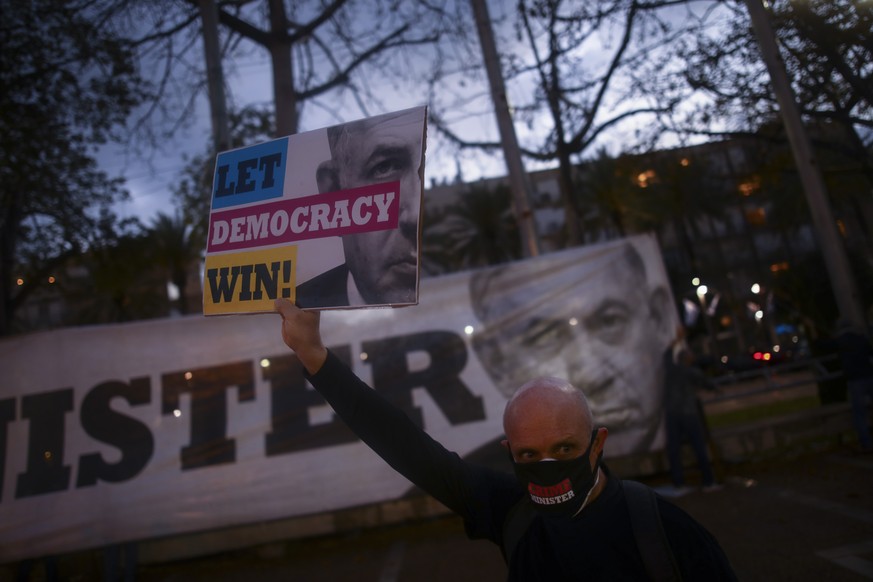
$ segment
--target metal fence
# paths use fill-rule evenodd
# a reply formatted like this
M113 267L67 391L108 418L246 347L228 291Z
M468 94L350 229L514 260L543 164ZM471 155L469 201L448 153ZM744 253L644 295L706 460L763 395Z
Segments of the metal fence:
M700 398L703 404L707 405L736 400L765 396L772 396L776 393L786 397L786 392L795 397L802 392L809 393L813 389L817 394L822 383L841 380L844 375L838 363L838 354L829 355L777 364L763 364L758 368L737 372L730 372L711 379L717 388L715 393L702 394Z

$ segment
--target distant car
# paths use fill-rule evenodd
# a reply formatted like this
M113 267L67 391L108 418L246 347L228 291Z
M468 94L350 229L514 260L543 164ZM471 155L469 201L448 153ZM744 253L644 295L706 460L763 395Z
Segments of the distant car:
M722 355L715 363L715 369L720 373L742 372L759 369L769 366L784 363L790 359L790 355L785 352L753 348L744 353Z

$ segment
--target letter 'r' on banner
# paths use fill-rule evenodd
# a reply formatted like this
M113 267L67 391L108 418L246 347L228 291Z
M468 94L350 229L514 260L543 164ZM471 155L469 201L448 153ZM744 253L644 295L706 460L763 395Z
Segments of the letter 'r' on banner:
M204 300L204 315L215 315L251 312L266 312L272 310L274 299L284 298L294 302L296 298L296 283L297 249L295 245L247 252L216 255L207 255L205 263Z

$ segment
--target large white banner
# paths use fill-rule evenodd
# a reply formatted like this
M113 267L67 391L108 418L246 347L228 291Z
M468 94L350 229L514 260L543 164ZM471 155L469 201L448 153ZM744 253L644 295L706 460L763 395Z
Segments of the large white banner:
M170 535L334 510L398 498L411 487L353 436L305 381L296 358L281 342L279 316L263 314L214 318L198 316L118 325L65 329L6 339L0 348L0 562ZM358 374L449 448L472 459L499 448L503 406L512 388L536 375L564 376L588 394L597 422L610 428L606 457L661 447L661 356L676 326L675 312L656 241L646 236L547 255L497 268L423 280L419 306L322 313L324 342L353 366Z

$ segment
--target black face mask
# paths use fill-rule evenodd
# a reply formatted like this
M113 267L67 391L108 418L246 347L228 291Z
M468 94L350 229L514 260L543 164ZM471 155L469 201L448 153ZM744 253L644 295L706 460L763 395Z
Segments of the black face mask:
M513 465L516 476L522 486L528 493L537 511L549 515L571 517L576 515L585 505L599 475L598 470L602 456L602 452L592 470L589 457L597 432L594 430L589 444L585 452L579 457L568 460L549 460L527 463L516 463L513 459Z

